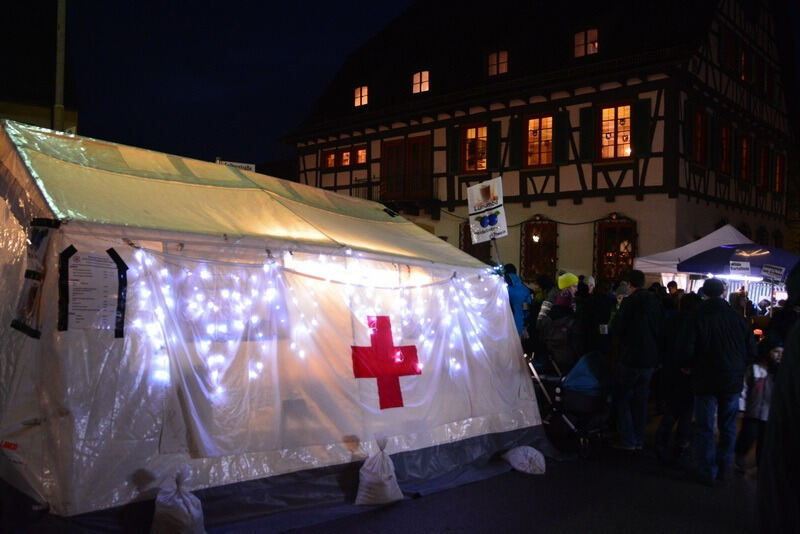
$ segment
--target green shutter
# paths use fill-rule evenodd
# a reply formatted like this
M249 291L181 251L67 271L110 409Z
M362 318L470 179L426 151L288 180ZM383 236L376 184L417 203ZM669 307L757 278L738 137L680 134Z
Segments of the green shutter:
M595 159L596 140L595 113L594 107L590 106L580 109L580 156L583 161L591 161Z
M449 175L461 173L461 129L458 127L451 127L447 133L447 166Z
M687 100L684 105L683 137L684 141L684 147L683 151L684 157L687 161L693 161L693 126L694 106L691 101Z
M516 169L522 167L523 133L523 122L521 118L517 117L510 120L509 132L507 142L509 145L509 167Z
M555 114L554 120L553 141L554 143L553 151L554 164L561 165L568 163L569 159L569 147L571 136L571 128L568 111L560 111Z
M650 127L650 110L651 108L650 99L642 99L634 102L632 106L632 131L633 153L637 156L648 156L651 152Z
M501 128L501 122L494 122L490 122L487 129L487 166L489 170L500 170Z

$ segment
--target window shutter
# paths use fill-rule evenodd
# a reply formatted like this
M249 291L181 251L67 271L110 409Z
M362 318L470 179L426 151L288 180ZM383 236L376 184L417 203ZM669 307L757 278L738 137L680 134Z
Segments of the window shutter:
M715 144L714 137L713 116L706 112L705 129L705 139L706 145L705 156L706 160L705 163L707 168L712 168L712 153Z
M719 123L715 116L711 116L709 122L709 159L710 167L716 170L719 170L721 166L720 162L721 150L721 136Z
M501 128L501 123L496 121L489 123L487 131L487 168L491 170L500 170Z
M634 102L632 108L632 137L634 154L638 156L645 156L651 154L650 127L650 99L642 99Z
M519 168L522 166L523 128L522 118L511 118L507 143L509 143L509 167L514 168Z
M448 130L447 139L447 168L449 174L457 174L461 172L461 149L460 145L461 137L461 131L459 127L453 127Z
M776 165L775 163L777 155L773 150L769 150L768 157L768 166L767 173L768 171L767 184L767 191L776 191L776 184L775 175Z
M758 182L758 178L757 171L758 167L759 151L759 147L752 136L750 140L749 146L750 150L750 155L748 163L748 175L752 183L757 184Z
M591 107L580 108L580 156L583 161L591 161L595 159L596 138L595 119L595 109Z
M724 71L726 64L726 33L725 29L720 27L718 34L718 51L717 64L723 68Z
M731 152L733 158L732 173L735 178L741 178L741 137L738 131L735 131L732 136L732 148Z
M568 111L560 111L555 114L554 121L554 129L553 133L554 147L554 163L560 165L568 163L569 159L569 147L571 135L571 128Z
M684 122L683 126L684 142L684 148L683 152L685 160L689 161L693 160L693 132L694 110L694 106L691 101L687 100L684 106Z

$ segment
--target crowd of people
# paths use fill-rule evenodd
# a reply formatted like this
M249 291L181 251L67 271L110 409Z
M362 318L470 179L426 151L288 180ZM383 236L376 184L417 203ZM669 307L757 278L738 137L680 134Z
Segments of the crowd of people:
M770 515L779 529L787 525L800 525L800 501L791 501L800 497L800 462L795 458L800 450L800 375L800 327L793 329L800 318L800 266L794 269L788 279L789 300L774 306L765 299L756 307L748 300L743 287L729 295L725 281L709 277L697 293L681 291L673 281L664 288L658 281L646 286L644 273L634 270L615 284L565 272L555 278L540 276L530 289L519 279L513 265L505 267L512 313L526 353L544 356L557 374L564 374L586 353L600 352L612 378L610 422L617 435L611 446L633 452L645 447L645 429L652 413L662 415L652 445L660 461L682 468L700 483L712 486L738 472L754 469L747 464L753 444L761 491L762 515ZM751 318L768 313L771 317L764 329L755 329ZM792 364L782 363L785 343ZM784 427L792 420L794 428Z

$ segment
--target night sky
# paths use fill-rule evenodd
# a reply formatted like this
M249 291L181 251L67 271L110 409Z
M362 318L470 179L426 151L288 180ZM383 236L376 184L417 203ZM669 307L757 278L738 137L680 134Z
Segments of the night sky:
M153 1L91 2L67 1L67 33L68 77L67 98L78 107L78 134L205 160L222 159L260 164L293 153L280 138L300 123L349 54L390 22L410 4L411 0L384 2L253 2L231 1L157 2ZM0 87L0 98L10 95L20 100L52 100L55 35L55 1L24 3L11 10L16 23L0 32L0 42L14 86Z
M302 121L348 55L400 14L413 0L385 2L258 2L197 0L193 2L83 2L67 0L68 104L75 104L79 112L79 134L204 160L222 159L260 164L291 155L292 149L280 139ZM0 36L8 82L0 81L0 98L10 96L25 100L51 99L55 38L55 0L19 3L13 7L11 25L6 24ZM794 21L800 20L798 2L789 1ZM795 57L800 58L800 31L794 38Z

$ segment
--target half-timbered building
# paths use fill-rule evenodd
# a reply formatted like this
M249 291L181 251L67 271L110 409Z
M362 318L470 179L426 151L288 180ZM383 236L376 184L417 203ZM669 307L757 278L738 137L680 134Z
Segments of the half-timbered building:
M471 245L467 220L467 186L501 175L510 235L497 241L500 261L518 263L523 279L563 269L614 280L631 265L632 258L680 246L729 222L762 244L784 246L787 237L787 191L794 191L792 138L782 72L785 59L781 49L781 3L769 0L674 1L657 3L636 1L510 2L418 2L349 57L308 118L288 138L297 145L300 182L378 201L481 259L490 260L489 244Z

